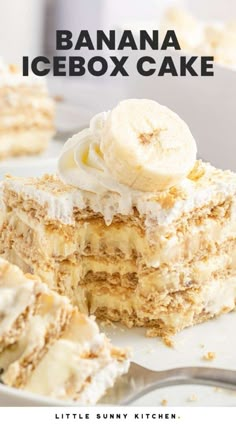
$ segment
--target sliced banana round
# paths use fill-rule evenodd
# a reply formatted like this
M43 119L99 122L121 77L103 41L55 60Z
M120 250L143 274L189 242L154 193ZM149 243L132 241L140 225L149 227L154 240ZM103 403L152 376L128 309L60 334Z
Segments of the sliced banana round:
M169 109L152 100L140 99L131 99L123 101L109 113L102 132L101 149L107 167L112 175L121 183L129 186L136 190L147 191L161 191L175 185L183 179L192 169L196 160L196 143L186 123L176 114Z

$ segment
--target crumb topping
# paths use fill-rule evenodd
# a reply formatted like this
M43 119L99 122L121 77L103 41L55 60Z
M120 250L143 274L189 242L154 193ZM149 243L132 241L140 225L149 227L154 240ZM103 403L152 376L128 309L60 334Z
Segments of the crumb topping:
M208 352L204 354L202 358L204 360L209 361L213 361L216 357L216 353L214 352Z

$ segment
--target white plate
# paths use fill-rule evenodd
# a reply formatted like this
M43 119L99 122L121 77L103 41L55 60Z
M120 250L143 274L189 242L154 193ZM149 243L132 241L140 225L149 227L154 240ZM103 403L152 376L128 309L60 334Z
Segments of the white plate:
M219 318L183 331L174 338L174 348L167 348L159 338L146 338L144 329L129 329L119 326L111 326L107 327L101 326L113 343L122 346L131 347L133 351L133 360L140 364L155 370L161 370L175 367L188 366L204 366L236 369L236 334L234 331L236 323L236 312L222 316ZM197 386L181 386L162 389L151 393L135 402L135 405L144 406L160 406L162 399L167 400L169 406L236 406L236 392L217 389L209 387ZM13 389L0 385L0 406L20 406L65 405L65 403L55 402L43 397L36 396L25 392ZM216 356L215 360L211 361L206 361L202 360L202 356L210 351L215 352ZM196 401L190 401L191 397L196 398Z
M63 141L53 139L50 141L48 149L40 155L22 156L5 160L0 162L0 180L3 179L5 174L10 174L22 177L32 176L36 177L46 173L53 173L56 169L57 159L63 145ZM78 129L86 127L93 113L85 108L84 108L63 103L58 103L56 109L56 125L57 131L75 133Z
M163 370L171 368L189 366L196 366L219 367L223 368L236 369L236 334L234 331L236 323L236 311L197 326L186 329L173 338L174 347L170 348L165 345L160 338L146 338L144 329L139 329L131 330L123 328L106 328L106 333L111 339L113 343L122 346L129 346L133 349L134 361L146 367L156 370ZM160 405L162 400L166 399L171 406L236 406L236 392L216 389L212 387L192 386L180 386L169 388L161 389L150 394L135 402L135 405L148 406L156 406ZM212 361L207 361L202 359L203 355L210 351L215 353L217 357ZM192 395L196 396L196 401L189 401Z

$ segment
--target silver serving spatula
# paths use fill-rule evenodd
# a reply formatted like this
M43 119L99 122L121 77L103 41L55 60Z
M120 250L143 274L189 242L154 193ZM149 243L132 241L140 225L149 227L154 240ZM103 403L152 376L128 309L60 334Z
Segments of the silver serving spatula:
M102 403L120 405L128 405L142 396L154 390L161 388L175 385L192 384L204 385L218 387L236 391L236 371L223 369L203 367L186 367L171 369L163 371L154 371L141 366L133 362L132 361L128 373L119 378L116 383L98 403Z

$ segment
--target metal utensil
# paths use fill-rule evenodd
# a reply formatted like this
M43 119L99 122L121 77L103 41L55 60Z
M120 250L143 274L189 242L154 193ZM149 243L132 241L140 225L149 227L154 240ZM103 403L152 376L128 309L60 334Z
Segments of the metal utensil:
M127 374L118 379L114 387L110 389L104 397L99 400L99 404L128 405L142 396L156 389L175 385L194 384L223 387L223 388L236 391L236 371L230 370L202 367L188 367L178 368L162 371L154 371L141 366L132 362L130 368ZM76 403L59 400L54 400L50 398L29 393L23 390L15 389L0 384L0 406L4 395L8 403L7 405L22 406L75 406ZM12 399L12 404L8 401Z
M236 371L223 369L203 367L187 367L171 369L163 371L154 371L141 366L132 362L128 373L120 378L118 380L114 387L110 389L104 397L100 401L100 403L123 405L128 405L142 396L154 390L161 388L175 385L192 384L204 385L218 387L236 391Z

